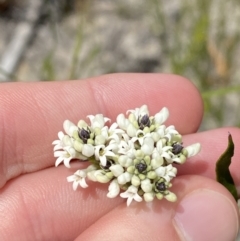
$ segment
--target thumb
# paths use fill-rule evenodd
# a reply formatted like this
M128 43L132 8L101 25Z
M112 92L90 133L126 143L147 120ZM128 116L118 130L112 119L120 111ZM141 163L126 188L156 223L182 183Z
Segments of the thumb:
M127 208L125 203L120 205L100 219L81 234L76 240L100 241L135 240L141 241L144 240L165 241L169 240L194 241L234 241L237 235L239 224L238 211L236 203L229 192L222 186L218 183L204 177L196 176L182 176L175 179L171 190L178 195L178 201L175 203L171 203L165 200L160 201L156 200L151 203L133 203Z

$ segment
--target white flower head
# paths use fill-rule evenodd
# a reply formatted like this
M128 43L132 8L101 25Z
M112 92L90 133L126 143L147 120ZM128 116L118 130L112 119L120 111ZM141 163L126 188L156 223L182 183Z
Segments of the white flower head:
M102 183L109 183L107 197L112 198L119 196L127 199L127 207L134 200L140 203L143 199L146 202L150 202L156 199L160 200L164 198L169 201L173 202L177 200L177 196L169 190L172 186L171 180L175 178L177 173L177 168L172 165L172 163L183 164L188 158L197 154L200 150L200 144L198 143L185 147L183 146L182 137L173 125L167 126L163 124L169 116L169 110L164 106L159 112L154 115L150 115L147 105L140 106L142 107L127 111L126 117L124 114L119 114L113 124L107 125L110 119L100 114L92 115L88 115L89 123L83 120L79 120L77 125L68 120L64 121L63 128L65 132L58 132L58 140L53 141L54 149L54 155L56 158L55 167L62 163L69 168L71 160L76 159L81 161L89 159L92 164L87 169L78 170L72 175L67 177L67 181L72 183L74 191L79 187L84 188L88 187L87 180Z

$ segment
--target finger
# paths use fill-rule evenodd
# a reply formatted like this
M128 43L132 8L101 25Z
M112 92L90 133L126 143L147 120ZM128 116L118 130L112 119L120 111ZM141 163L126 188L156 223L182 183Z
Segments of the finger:
M228 136L230 132L231 134L235 145L234 154L230 167L231 172L239 194L240 194L240 174L239 176L240 164L239 158L240 156L240 129L231 127L224 128L198 133L187 135L183 137L183 141L186 146L193 143L197 142L201 142L201 150L199 154L187 160L187 162L183 165L178 165L178 175L192 174L203 175L211 178L216 180L216 174L215 169L216 163L219 158L226 149L228 145Z
M174 124L181 133L190 133L196 131L201 120L202 114L202 101L198 92L194 86L188 81L181 77L172 75L148 74L117 74L104 76L87 80L62 82L34 83L20 83L2 84L0 91L0 161L0 188L8 180L21 174L36 171L49 166L53 165L54 161L53 157L51 144L57 137L57 132L62 130L62 123L66 119L76 122L80 119L85 119L86 115L101 113L114 120L118 113L126 113L126 110L135 108L145 104L149 106L151 113L156 113L165 105L170 111L170 117L168 123Z
M49 168L38 172L25 175L11 181L2 189L0 196L0 220L4 220L0 225L0 240L14 240L15 236L20 241L36 240L36 236L40 240L72 240L82 233L80 240L108 240L109 236L114 240L121 232L131 238L136 237L135 240L142 240L135 236L137 232L144 237L148 236L152 240L156 240L151 235L160 239L166 233L167 240L175 240L178 236L171 222L172 217L185 213L193 216L188 216L187 221L184 221L184 216L177 219L178 223L178 229L180 230L180 221L187 230L178 232L185 232L189 235L198 235L197 231L202 232L211 232L218 233L224 237L223 230L230 232L227 237L235 236L238 223L236 214L237 210L232 197L228 193L224 188L210 179L196 176L183 176L175 179L171 190L176 193L179 199L178 203L171 203L155 200L152 204L140 203L133 203L127 208L126 201L120 198L110 199L106 197L107 191L107 185L93 183L86 189L80 189L74 193L71 184L66 183L66 176L71 174L69 170L62 166L58 168ZM220 239L207 239L200 236L203 240L222 240ZM195 223L197 227L186 226ZM129 240L124 237L116 240ZM196 234L189 233L192 229ZM186 223L188 220L192 220L190 224ZM197 196L192 195L194 190ZM213 198L209 193L214 193ZM92 226L95 222L98 226ZM106 235L104 239L100 235ZM99 219L106 214L105 218ZM83 233L88 227L89 230ZM206 194L203 190L208 190ZM192 238L195 241L200 240ZM234 240L231 238L227 240Z
M85 240L92 241L99 241L103 240L108 241L133 240L143 241L147 240L166 241L170 240L173 241L187 240L202 241L210 241L214 240L223 241L235 240L238 232L238 212L233 199L225 189L217 183L205 178L198 176L183 176L174 181L174 191L179 192L179 200L175 204L165 201L156 201L148 204L144 203L136 203L127 209L125 204L121 204L96 222L77 238L75 241Z

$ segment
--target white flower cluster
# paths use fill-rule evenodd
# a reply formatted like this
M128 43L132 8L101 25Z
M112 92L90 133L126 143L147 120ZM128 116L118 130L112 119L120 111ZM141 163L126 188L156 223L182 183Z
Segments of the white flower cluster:
M165 107L154 116L149 116L148 106L144 105L142 107L127 111L128 117L123 114L118 115L115 123L110 126L104 125L111 120L105 117L101 114L94 115L89 115L90 125L81 119L78 123L77 126L68 120L64 122L63 127L66 134L62 132L58 133L59 140L53 141L54 149L54 155L57 159L55 165L57 166L62 162L66 167L70 168L70 161L74 159L85 160L89 160L91 164L86 169L78 170L72 175L67 178L67 182L73 182L73 188L75 191L79 185L83 188L88 187L86 179L96 182L105 183L110 183L108 189L108 197L113 198L119 195L123 198L127 198L127 205L129 206L133 199L138 202L142 201L143 199L147 202L153 201L155 197L158 199L164 198L170 201L174 202L177 198L175 194L168 189L172 186L171 181L177 174L177 168L172 165L174 163L183 164L188 157L196 155L200 150L200 144L197 143L187 147L183 147L182 142L182 137L178 132L173 125L167 127L163 124L169 116L169 111ZM125 192L120 193L121 189Z

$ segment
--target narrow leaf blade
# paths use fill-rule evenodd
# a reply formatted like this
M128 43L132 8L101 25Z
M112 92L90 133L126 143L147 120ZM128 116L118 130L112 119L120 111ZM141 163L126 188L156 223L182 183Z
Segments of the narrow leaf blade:
M231 134L229 134L228 139L228 146L224 153L221 155L216 164L216 173L217 181L227 188L229 191L233 196L236 201L238 200L237 190L236 189L233 178L232 177L230 172L229 167L231 163L231 158L233 157L234 153L234 145Z

